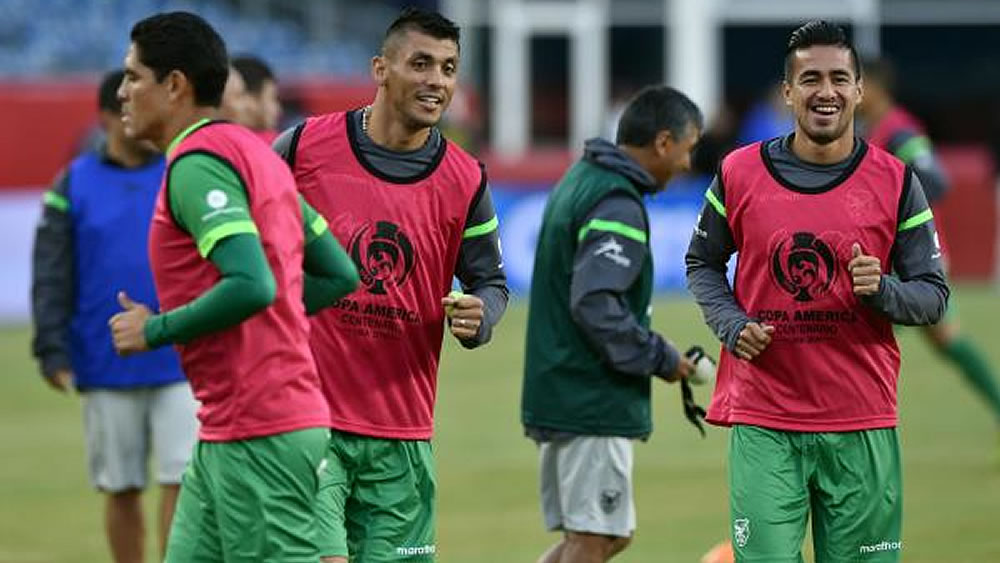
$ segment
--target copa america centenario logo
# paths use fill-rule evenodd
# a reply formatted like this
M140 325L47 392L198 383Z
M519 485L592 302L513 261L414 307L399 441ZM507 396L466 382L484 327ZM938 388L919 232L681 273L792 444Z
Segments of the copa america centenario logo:
M370 294L385 295L389 286L400 287L408 280L416 259L414 249L410 240L396 224L386 221L378 221L373 229L367 224L358 229L352 236L349 244L351 257L357 268L362 282Z
M792 295L795 301L805 302L812 301L827 292L832 285L836 276L835 257L828 244L812 233L806 232L796 232L788 239L780 241L772 252L771 261L771 272L773 281L782 289Z

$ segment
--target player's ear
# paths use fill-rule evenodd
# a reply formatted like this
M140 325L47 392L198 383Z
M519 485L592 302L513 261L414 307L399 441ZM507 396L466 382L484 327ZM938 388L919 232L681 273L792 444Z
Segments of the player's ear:
M654 148L658 156L663 156L669 153L671 148L675 143L675 139L669 130L664 129L664 130L659 131L654 139Z
M165 76L163 81L167 89L169 99L176 100L181 97L185 90L192 87L186 76L180 70L174 69Z
M782 83L782 92L785 102L786 106L792 106L793 104L791 97L791 86L786 79Z
M385 83L387 74L387 68L388 62L383 55L377 55L372 58L371 65L371 72L373 80L375 81L377 85L381 86Z

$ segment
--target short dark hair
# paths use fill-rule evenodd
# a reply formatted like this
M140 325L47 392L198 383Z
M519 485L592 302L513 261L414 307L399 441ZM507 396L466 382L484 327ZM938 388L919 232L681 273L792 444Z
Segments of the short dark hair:
M693 125L699 130L703 128L703 116L698 106L684 94L677 90L666 86L647 86L641 90L629 101L619 122L616 137L616 144L640 147L646 146L653 142L660 131L667 130L677 141L683 137L689 124Z
M162 81L166 75L175 70L184 74L193 86L196 104L203 106L219 107L229 72L229 62L225 44L217 32L203 18L188 12L172 12L157 14L140 21L133 26L130 37L137 49L140 62L152 69L157 81Z
M794 30L790 36L786 49L784 74L787 81L791 76L792 62L796 51L819 45L834 46L849 50L856 78L861 78L861 71L858 54L853 45L848 40L845 30L841 27L822 20L815 20L807 23Z
M247 92L255 95L260 93L264 83L268 81L277 82L274 74L269 66L261 59L253 55L245 54L233 57L231 62L233 67L239 72L245 83Z
M886 59L881 58L865 59L862 64L863 72L867 82L874 81L881 85L888 93L894 94L896 79L895 69L891 62Z
M412 7L406 7L399 15L387 28L382 44L383 53L391 39L408 31L415 31L442 40L453 40L460 48L460 29L454 22L437 12L427 11Z
M98 109L102 111L107 111L117 114L121 114L121 101L118 99L117 92L123 80L124 72L122 69L116 69L105 74L101 81L98 91Z

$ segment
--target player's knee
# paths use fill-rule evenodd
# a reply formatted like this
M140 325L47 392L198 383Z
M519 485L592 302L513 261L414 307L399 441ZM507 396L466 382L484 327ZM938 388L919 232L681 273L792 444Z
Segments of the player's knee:
M927 338L934 348L941 352L945 352L953 341L958 337L959 332L957 324L946 321L942 321L941 323L924 328Z
M348 563L348 559L346 557L338 556L334 556L330 557L321 557L320 559L321 563Z
M568 532L566 536L565 541L572 552L583 552L589 555L599 557L604 561L623 550L627 547L632 538L628 537L621 537L587 533Z
M613 537L608 552L608 557L609 559L627 548L631 543L633 537L630 536L626 537Z
M138 502L142 494L142 489L138 488L128 488L123 490L111 491L107 491L107 494L112 501L119 502Z

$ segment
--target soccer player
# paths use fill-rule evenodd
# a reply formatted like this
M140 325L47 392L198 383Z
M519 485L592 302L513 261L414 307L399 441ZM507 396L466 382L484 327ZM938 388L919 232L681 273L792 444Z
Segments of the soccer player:
M483 166L453 143L446 140L436 126L453 96L459 64L459 29L438 13L404 10L387 29L380 54L372 59L371 72L378 86L374 101L363 109L314 117L282 134L274 145L290 164L301 193L330 223L331 230L345 246L360 271L362 287L312 319L311 345L332 415L327 423L334 429L328 466L320 494L323 555L336 563L434 559L434 502L436 482L431 447L438 362L446 319L452 335L467 349L486 344L506 307L507 293L498 240L497 222ZM454 276L460 281L464 295L449 294Z
M106 320L117 311L116 287L156 306L157 301L146 250L146 240L165 161L150 145L126 137L121 120L121 104L115 95L124 73L119 69L104 76L98 91L99 122L106 135L102 147L75 158L44 196L44 208L34 247L32 304L35 333L32 349L47 383L63 393L74 384L84 399L84 425L91 485L106 494L105 530L113 561L117 563L139 563L145 560L145 523L140 496L147 483L149 454L155 452L157 481L161 484L157 528L162 556L183 473L197 435L196 404L174 350L164 349L137 358L116 357Z
M167 171L158 198L150 232L150 260L163 313L155 314L122 292L118 299L125 310L109 320L118 353L127 355L171 343L177 344L184 369L201 404L199 441L185 476L167 548L167 562L212 561L317 562L315 498L320 472L329 443L329 414L308 346L307 309L315 309L354 289L358 275L319 217L299 199L289 170L267 145L246 128L214 120L227 77L228 61L224 42L204 20L190 13L175 12L148 17L133 26L119 96L123 103L123 122L128 136L150 140L167 154ZM310 275L318 282L310 295Z
M617 145L598 138L586 142L582 159L572 166L549 196L539 235L531 286L521 412L526 434L539 443L542 509L547 530L562 530L564 538L541 557L540 563L603 563L627 547L636 526L632 483L633 439L646 440L652 431L650 397L652 376L671 383L689 375L694 366L668 341L649 328L653 273L649 244L651 228L643 197L660 192L673 175L690 169L690 155L703 127L702 115L694 103L675 89L661 86L642 89L627 105L617 128Z
M932 145L919 121L896 103L893 96L894 76L891 66L884 60L870 60L863 64L865 87L864 101L859 107L859 114L867 124L868 142L891 153L913 169L920 179L929 203L933 207L948 191L948 181L934 153ZM1000 389L995 372L984 355L967 336L961 333L955 309L951 307L945 317L939 323L923 328L923 334L936 352L958 367L962 375L991 408L996 419L1000 424ZM943 245L943 250L947 252L947 245Z
M230 64L219 110L219 118L246 126L249 114L251 103L246 84L241 74L234 66Z
M246 95L245 120L243 124L255 131L265 142L272 143L278 135L277 129L282 110L278 95L279 91L276 78L269 66L261 59L252 55L242 55L232 58L232 65L242 77L244 82Z
M686 257L689 286L711 328L723 344L716 387L706 420L730 427L729 478L733 542L737 561L800 562L806 522L811 514L815 552L818 561L898 561L901 555L902 488L898 438L896 389L900 360L891 324L928 325L938 321L946 309L948 294L931 212L916 174L896 158L854 136L854 115L864 91L857 56L841 28L815 20L792 32L786 51L784 94L795 115L795 132L771 141L753 144L728 154L710 187ZM739 254L732 288L726 278L726 262L735 251Z

